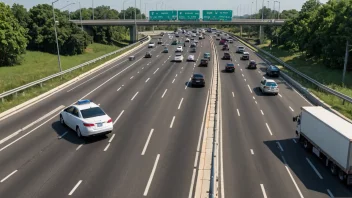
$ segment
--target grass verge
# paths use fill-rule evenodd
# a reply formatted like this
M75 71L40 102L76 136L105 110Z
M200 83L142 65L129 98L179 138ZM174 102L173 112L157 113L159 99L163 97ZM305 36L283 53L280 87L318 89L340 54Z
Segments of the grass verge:
M86 72L100 65L105 62L114 58L133 48L138 46L139 44L131 48L126 49L122 51L103 60L97 61L97 62L63 75L62 78L58 77L48 81L44 82L42 87L38 86L34 86L30 88L18 93L16 97L16 95L9 96L5 98L3 102L0 100L1 105L0 106L0 113L31 99L52 89L78 76L81 74ZM94 57L92 56L88 59L84 61L79 63L79 64L89 60L93 59L100 56L94 55ZM74 66L79 65L77 64L72 65ZM77 58L75 58L81 60L83 59ZM39 77L35 80L40 79ZM100 55L104 55L99 53ZM109 52L104 53L105 54Z
M346 83L343 87L341 84L341 79L342 73L341 71L329 69L317 61L306 59L299 53L295 53L284 50L280 47L275 46L270 50L270 42L265 42L264 44L256 46L269 52L291 66L303 73L323 84L331 88L344 94L352 97L352 74L346 74ZM298 75L290 70L285 68L279 63L265 54L260 52L254 48L251 48L255 51L268 60L272 63L280 67L280 69L305 87L311 92L333 108L348 118L352 120L352 104L345 102L343 105L343 100L333 95L326 93L316 86Z

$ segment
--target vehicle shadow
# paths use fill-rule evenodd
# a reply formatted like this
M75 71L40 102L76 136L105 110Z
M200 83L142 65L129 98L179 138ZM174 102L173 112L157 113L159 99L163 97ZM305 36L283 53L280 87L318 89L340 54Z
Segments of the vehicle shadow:
M85 144L89 144L97 142L108 138L107 135L103 135L90 137L85 137L79 138L76 133L76 132L71 129L68 127L61 124L60 121L55 121L57 122L52 123L52 127L56 133L58 138L63 139L73 144L78 144L76 145ZM63 134L67 132L67 134L65 135Z
M330 197L327 191L327 186L332 193L333 193L334 197L352 197L352 190L348 187L339 181L338 177L334 176L330 173L329 168L325 167L324 162L316 156L310 152L306 151L300 144L299 139L294 140L298 143L294 143L293 139L283 139L281 140L272 140L263 142L269 149L284 165L288 165L289 169L292 173L295 176L302 182L304 187L310 190L322 193L328 195L325 197ZM310 165L307 160L308 158L322 176L323 180L319 178ZM280 146L284 149L281 152ZM290 178L287 172L287 178ZM299 189L303 192L304 189Z
M203 86L193 86L191 82L190 81L186 81L188 82L185 82L185 86L187 86L189 88L203 88Z

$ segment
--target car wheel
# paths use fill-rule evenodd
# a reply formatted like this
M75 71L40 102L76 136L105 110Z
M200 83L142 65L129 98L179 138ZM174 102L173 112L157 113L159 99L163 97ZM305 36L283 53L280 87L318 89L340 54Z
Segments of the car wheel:
M81 138L82 136L81 132L78 126L76 127L76 131L78 138Z
M60 122L62 125L66 125L62 116L61 114L60 116Z

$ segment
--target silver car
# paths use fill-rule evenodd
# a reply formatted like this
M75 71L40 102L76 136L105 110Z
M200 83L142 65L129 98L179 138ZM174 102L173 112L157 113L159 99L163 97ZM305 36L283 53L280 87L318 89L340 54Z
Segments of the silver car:
M278 95L279 91L279 87L275 81L270 79L263 78L260 84L260 89L262 93L267 94L267 93L271 94Z
M191 61L194 62L195 58L194 60L194 55L189 55L187 59L187 61Z

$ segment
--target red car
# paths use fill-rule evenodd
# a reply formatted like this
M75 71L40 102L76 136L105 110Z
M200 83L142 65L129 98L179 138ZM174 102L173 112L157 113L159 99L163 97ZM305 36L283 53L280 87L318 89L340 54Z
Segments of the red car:
M224 45L227 41L225 39L221 39L223 40L220 40L219 44L222 45Z

